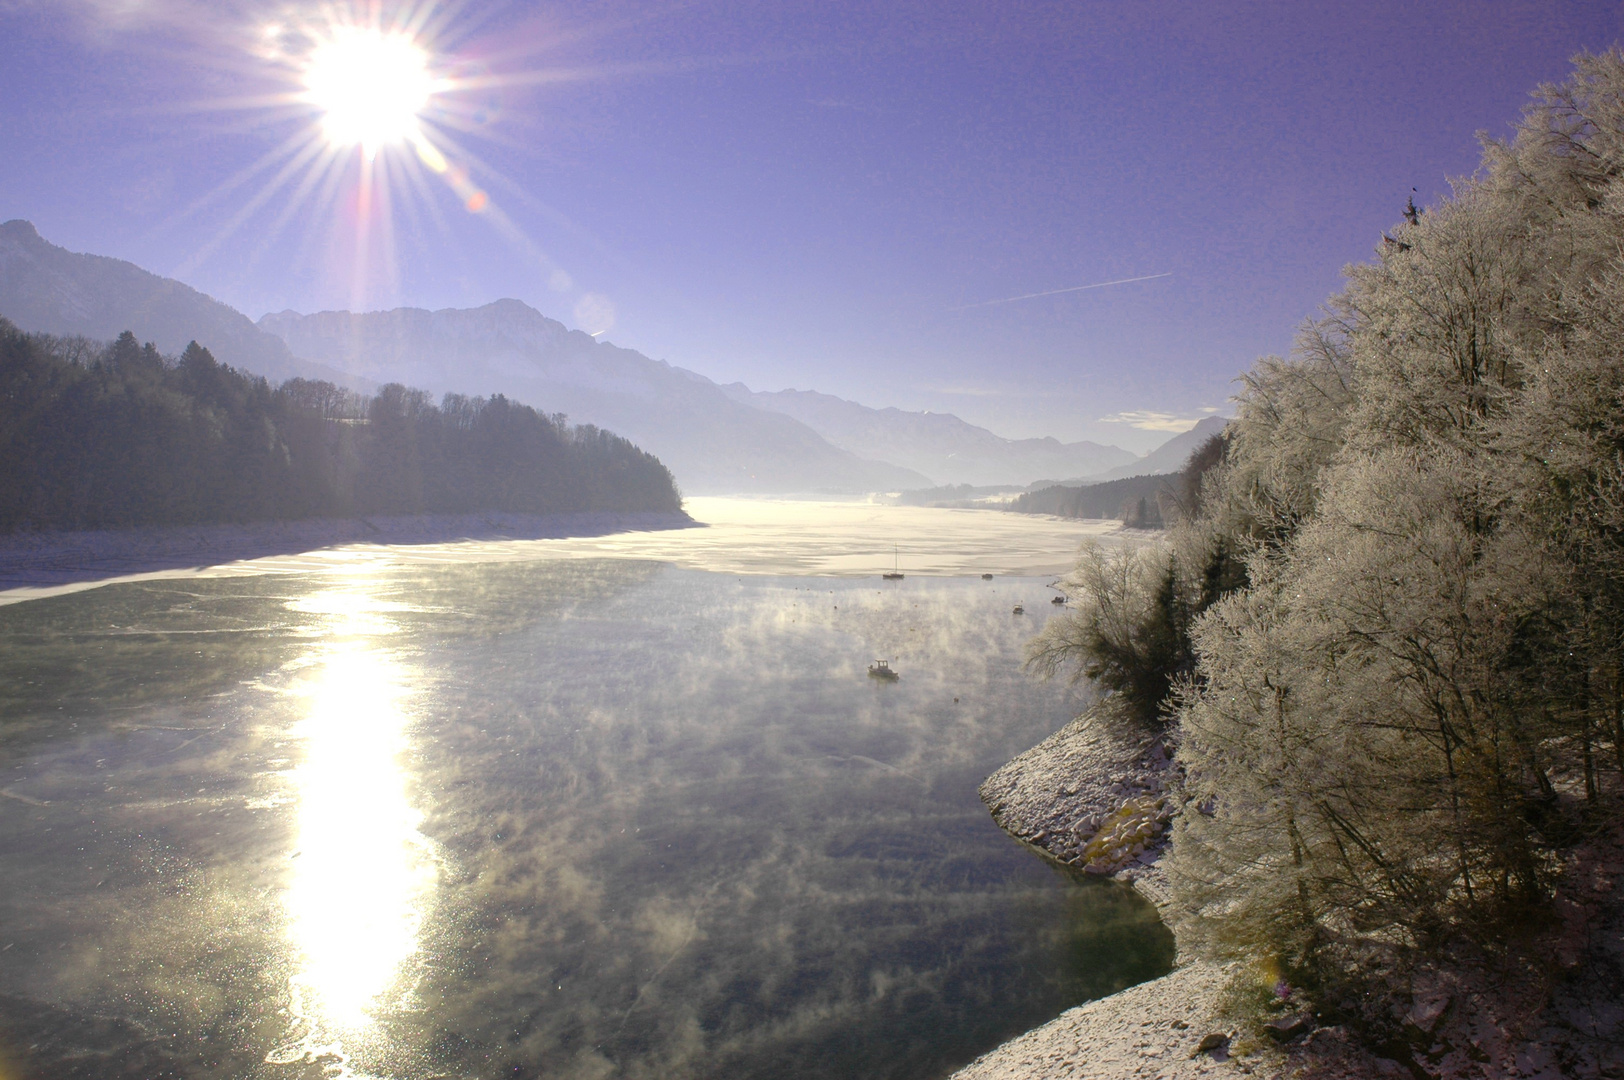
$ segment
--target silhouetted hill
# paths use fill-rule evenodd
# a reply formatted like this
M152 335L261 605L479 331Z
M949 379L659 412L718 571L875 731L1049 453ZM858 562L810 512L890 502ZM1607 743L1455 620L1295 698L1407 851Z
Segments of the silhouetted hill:
M373 381L399 380L441 391L474 392L497 385L517 397L618 432L658 456L672 470L684 492L873 491L929 486L927 478L909 469L866 459L833 445L795 418L739 403L705 377L574 331L517 300L505 299L474 309L427 310L406 308L374 313L324 312L307 316L290 311L264 316L258 325L282 338L295 353Z
M1220 436L1226 422L1203 423L1208 430L1193 447L1189 437L1198 433L1202 425L1171 440L1140 461L1158 464L1180 453L1180 467L1172 472L1143 473L1116 479L1078 485L1050 485L1032 489L1014 500L1009 508L1016 512L1050 514L1065 517L1121 520L1131 528L1159 528L1198 509L1204 475L1221 461L1226 443Z
M1007 484L1025 485L1040 477L1087 475L1130 464L1138 459L1129 451L1092 442L1063 443L1053 438L1007 439L951 414L873 408L817 391L752 391L741 382L721 387L737 401L795 417L835 445L860 456L904 466L927 475L938 484L988 486Z
M1164 523L1160 505L1168 496L1176 494L1173 487L1177 477L1164 474L1150 474L1079 486L1056 485L1023 494L1013 501L1009 508L1016 512L1052 515L1071 518L1114 519L1130 522L1137 527L1161 527Z
M0 224L0 314L21 330L64 336L80 335L105 343L128 329L141 342L153 342L162 353L178 354L194 339L209 350L219 361L275 381L299 377L354 383L336 371L297 359L280 339L261 330L246 316L227 305L177 281L156 275L130 262L103 256L70 252L41 238L30 221L13 220Z
M487 510L534 514L595 510L676 512L681 506L671 475L659 461L618 436L590 427L573 427L500 396L472 399L449 395L437 405L424 392L391 383L369 398L324 382L292 379L273 389L265 380L217 363L208 350L191 342L179 358L166 357L126 332L110 345L94 347L84 340L24 334L0 317L0 519L0 532L279 520L371 514L466 513Z

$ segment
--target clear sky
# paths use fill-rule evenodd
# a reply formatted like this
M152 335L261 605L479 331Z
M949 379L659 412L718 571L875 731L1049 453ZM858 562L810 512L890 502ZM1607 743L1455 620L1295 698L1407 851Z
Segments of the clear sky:
M1187 421L1224 406L1235 376L1260 354L1288 349L1294 327L1337 287L1342 265L1366 258L1412 194L1427 204L1477 165L1476 131L1505 136L1536 83L1563 77L1573 53L1614 46L1624 24L1621 4L1481 0L1471 3L1016 3L895 0L728 3L380 3L382 24L412 17L438 87L421 114L427 152L391 143L377 152L370 203L361 195L363 149L329 147L304 73L332 20L367 23L372 5L171 0L0 0L0 218L30 218L48 240L172 274L254 316L281 309L473 306L511 295L573 325L724 382L823 390L870 404L950 411L1004 434L1092 438L1142 450L1168 437L1120 418L1156 413ZM1146 280L1000 303L986 302L1131 278Z

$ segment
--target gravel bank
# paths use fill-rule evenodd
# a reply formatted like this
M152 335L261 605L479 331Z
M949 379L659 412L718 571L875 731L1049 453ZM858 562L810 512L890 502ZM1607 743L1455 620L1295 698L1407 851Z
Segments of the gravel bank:
M1161 978L1069 1010L1053 1021L1004 1044L953 1075L955 1080L1047 1080L1051 1078L1205 1077L1239 1075L1241 1071L1222 1047L1206 1054L1196 1051L1206 1036L1223 1032L1214 1016L1214 1005L1226 980L1225 972L1206 964L1192 964Z
M1374 1078L1412 1080L1412 1074L1395 1062L1368 1057L1339 1029L1319 1029L1285 1048L1245 1043L1233 1025L1217 1014L1230 974L1226 970L1198 962L1181 967L1168 975L1067 1011L1052 1022L1007 1042L953 1075L952 1080L1190 1080L1197 1078L1251 1077L1260 1080L1367 1080ZM1232 1056L1231 1047L1246 1050Z

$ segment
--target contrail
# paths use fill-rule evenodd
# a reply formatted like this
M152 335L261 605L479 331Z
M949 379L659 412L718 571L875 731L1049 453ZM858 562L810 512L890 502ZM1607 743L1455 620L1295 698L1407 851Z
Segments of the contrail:
M1158 279L1172 276L1171 272L1090 284L980 302L948 309L956 311L985 306L990 306L1030 299L1124 284Z

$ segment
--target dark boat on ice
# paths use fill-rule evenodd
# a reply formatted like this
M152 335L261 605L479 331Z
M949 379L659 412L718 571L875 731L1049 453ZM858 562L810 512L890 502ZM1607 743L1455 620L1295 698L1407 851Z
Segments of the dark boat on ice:
M869 676L887 681L895 681L899 679L898 673L891 668L888 660L876 659L868 668Z

